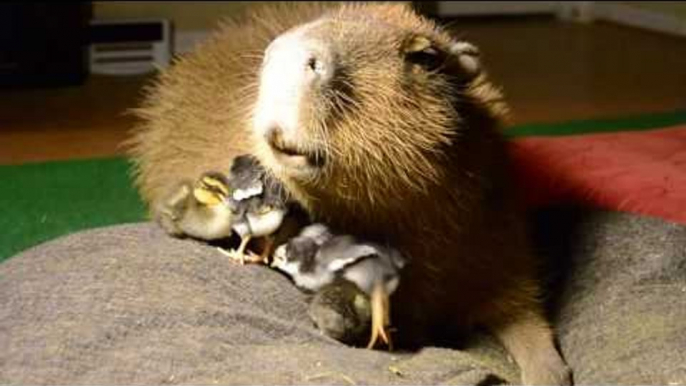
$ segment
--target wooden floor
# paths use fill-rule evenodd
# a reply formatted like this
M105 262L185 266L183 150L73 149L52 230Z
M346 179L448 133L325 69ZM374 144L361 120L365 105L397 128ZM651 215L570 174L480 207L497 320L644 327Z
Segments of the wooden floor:
M547 20L479 20L456 23L453 28L482 49L485 63L496 82L502 85L513 108L515 123L552 122L564 120L598 118L686 109L686 39L607 24L580 25ZM122 154L119 147L133 121L126 111L137 106L141 93L141 87L148 79L94 76L82 87L45 90L0 91L0 164L17 164L27 162L108 156Z

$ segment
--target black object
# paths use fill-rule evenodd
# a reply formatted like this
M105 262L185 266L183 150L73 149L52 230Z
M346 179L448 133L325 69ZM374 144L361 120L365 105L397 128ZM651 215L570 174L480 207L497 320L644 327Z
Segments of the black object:
M434 19L438 18L438 2L434 1L413 1L412 4L413 9L418 13L426 17Z
M108 43L131 42L139 42L160 41L164 39L162 27L159 22L138 22L134 23L117 24L115 23L109 24L98 24L90 26L90 43Z
M84 82L89 72L89 23L92 16L92 7L90 2L67 3L47 2L9 2L0 4L0 87L33 87L78 85Z

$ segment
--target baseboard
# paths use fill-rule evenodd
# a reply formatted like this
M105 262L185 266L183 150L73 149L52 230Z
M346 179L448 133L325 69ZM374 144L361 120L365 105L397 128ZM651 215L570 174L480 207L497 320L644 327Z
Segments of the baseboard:
M435 16L448 18L452 17L473 16L512 15L551 14L555 14L559 6L559 2L551 1L521 1L517 2L505 1L489 1L477 2L467 1L463 2L455 1L437 1L434 6Z
M593 12L595 20L602 20L652 31L664 33L679 36L686 36L686 21L682 20L675 16L622 4L613 3L593 2Z
M572 14L571 18L583 21L602 20L624 25L680 36L686 36L686 22L674 16L617 3L591 2L572 1L567 3L561 2L542 2L536 5L531 2L521 2L517 5L498 11L487 7L480 10L464 8L460 9L447 7L443 8L440 16L466 15L485 15L495 13L500 13L510 15L521 15L565 13ZM190 52L201 42L210 36L211 30L185 30L176 32L174 38L174 54L185 54Z
M566 2L559 2L558 7L557 17L562 20L571 22L588 23L592 22L594 17L593 12L595 2L591 1L572 1Z
M197 45L209 37L212 31L206 30L193 30L179 31L177 30L174 37L174 46L173 44L174 53L181 55L186 54L194 50Z

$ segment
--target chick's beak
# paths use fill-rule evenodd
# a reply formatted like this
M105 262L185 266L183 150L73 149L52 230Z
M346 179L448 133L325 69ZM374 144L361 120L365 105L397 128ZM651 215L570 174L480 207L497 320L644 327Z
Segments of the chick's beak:
M270 263L270 267L281 267L286 262L285 255L285 245L280 245L282 246L277 247L275 251L274 252L272 262Z

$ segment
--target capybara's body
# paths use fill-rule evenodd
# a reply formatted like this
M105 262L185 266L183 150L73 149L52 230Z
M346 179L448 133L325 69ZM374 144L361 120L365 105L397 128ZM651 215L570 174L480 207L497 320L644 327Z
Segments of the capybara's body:
M463 330L482 324L498 336L522 368L523 383L569 383L569 372L552 344L552 332L542 315L536 260L529 250L523 219L510 178L506 147L500 132L507 109L500 94L482 71L477 49L468 43L457 41L426 19L420 18L403 5L302 5L265 8L240 23L228 24L199 49L162 75L138 113L143 120L129 143L142 197L150 204L152 213L181 179L194 179L207 170L227 170L236 155L254 153L271 173L282 180L294 197L318 221L323 221L339 231L394 245L411 258L392 303L395 342L429 337L444 328Z

